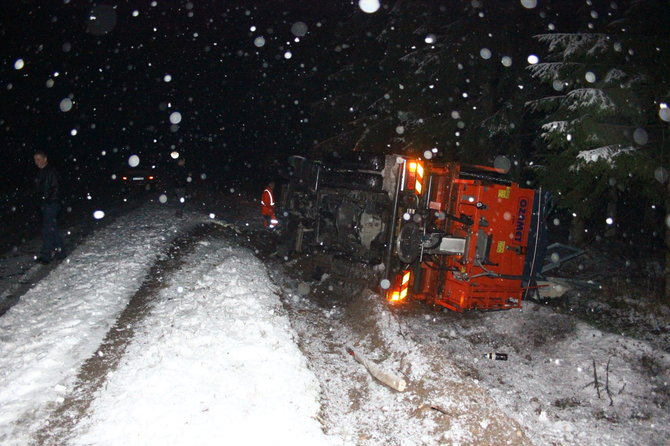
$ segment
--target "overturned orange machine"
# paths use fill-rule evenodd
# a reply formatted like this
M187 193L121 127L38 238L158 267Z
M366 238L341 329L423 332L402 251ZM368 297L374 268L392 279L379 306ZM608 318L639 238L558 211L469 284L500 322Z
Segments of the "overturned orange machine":
M546 246L545 214L549 196L540 190L522 188L516 184L488 174L498 170L479 166L470 166L468 172L461 172L462 166L456 163L426 163L416 160L406 160L401 168L404 176L399 183L399 197L410 190L416 197L399 199L398 210L402 215L392 233L390 257L386 258L392 271L395 257L397 266L404 265L403 270L396 272L386 296L392 301L398 301L410 296L444 306L453 310L518 308L527 292L533 289L533 280L544 257Z
M460 311L475 309L497 310L521 307L524 297L535 288L535 278L542 265L546 249L546 217L551 195L539 189L523 188L503 177L499 169L448 162L442 163L395 155L374 155L358 153L349 157L316 162L293 156L291 176L282 196L284 209L291 222L288 226L296 252L308 245L336 252L340 256L368 264L382 272L379 283L388 300L396 303L412 298Z

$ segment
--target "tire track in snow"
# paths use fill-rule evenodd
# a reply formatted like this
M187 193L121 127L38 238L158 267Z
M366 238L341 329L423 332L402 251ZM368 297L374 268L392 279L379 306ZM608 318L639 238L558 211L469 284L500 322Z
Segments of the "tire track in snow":
M142 322L152 307L153 300L167 283L166 277L183 267L185 257L193 251L198 241L217 230L221 231L217 226L210 224L202 224L176 238L170 245L163 256L154 263L142 284L118 318L115 324L110 328L100 346L92 356L84 362L79 371L72 391L65 397L63 402L52 411L45 424L35 435L35 442L40 445L61 445L66 443L74 427L85 416L97 390L104 385L110 372L118 366L128 346L132 340L135 330Z

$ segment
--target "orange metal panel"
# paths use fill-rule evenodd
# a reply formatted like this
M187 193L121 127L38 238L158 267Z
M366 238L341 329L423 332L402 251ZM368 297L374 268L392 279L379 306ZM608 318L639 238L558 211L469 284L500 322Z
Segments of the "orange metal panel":
M529 226L534 194L533 190L521 188L517 185L485 184L479 180L457 179L447 166L440 176L433 176L433 189L429 198L431 203L439 203L446 213L455 217L436 222L449 236L467 238L466 251L463 255L442 256L443 265L422 265L421 283L418 289L418 297L457 311L472 309L520 308L523 292L521 277L524 271L525 251L528 242Z

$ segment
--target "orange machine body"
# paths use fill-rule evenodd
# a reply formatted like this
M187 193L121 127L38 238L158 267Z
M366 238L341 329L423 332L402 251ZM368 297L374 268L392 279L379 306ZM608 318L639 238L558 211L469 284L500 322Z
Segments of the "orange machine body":
M387 295L390 301L401 301L400 297L411 297L458 311L473 309L500 309L519 308L532 280L540 244L536 239L540 220L536 212L538 190L524 188L510 181L497 182L484 175L463 176L458 163L427 164L423 166L425 182L417 188L416 181L407 174L402 182L404 190L423 190L424 196L418 197L416 209L400 208L411 225L417 222L423 236L419 255L413 262L401 266ZM395 234L399 237L395 244L399 247L409 245L401 240L404 222L400 220ZM426 241L432 233L433 242Z

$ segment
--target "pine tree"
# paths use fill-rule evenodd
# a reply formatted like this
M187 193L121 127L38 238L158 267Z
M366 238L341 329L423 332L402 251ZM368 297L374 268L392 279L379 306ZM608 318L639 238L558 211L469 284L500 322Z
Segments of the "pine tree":
M547 62L539 63L530 67L532 76L549 85L555 90L555 94L528 102L529 109L545 114L541 136L547 148L544 163L543 183L561 194L560 204L574 213L572 236L575 243L582 242L582 225L588 224L599 229L617 222L616 207L635 194L648 202L659 199L659 189L653 180L653 171L663 160L663 141L659 138L658 115L650 112L659 108L659 92L667 93L667 80L660 79L655 72L660 58L665 57L660 49L668 45L658 36L641 36L624 24L628 21L616 20L604 33L558 33L537 35L537 39L548 46ZM643 190L631 190L633 185L639 186L641 178L650 182ZM629 9L623 13L632 14Z
M377 27L368 28L368 35L373 32L375 37L354 41L348 35L361 24L358 17L343 27L347 56L345 65L332 75L326 89L330 94L320 105L322 115L329 110L331 118L341 117L338 135L322 144L323 148L345 143L357 149L390 152L409 152L420 155L429 148L438 147L448 158L481 163L489 161L502 150L520 153L525 146L516 135L522 130L523 96L523 47L533 43L520 32L521 16L532 13L518 5L476 1L436 2L425 1L396 1L375 23Z

